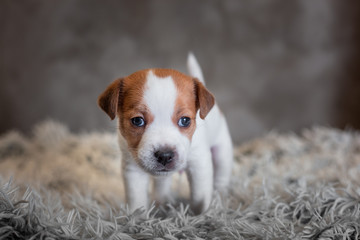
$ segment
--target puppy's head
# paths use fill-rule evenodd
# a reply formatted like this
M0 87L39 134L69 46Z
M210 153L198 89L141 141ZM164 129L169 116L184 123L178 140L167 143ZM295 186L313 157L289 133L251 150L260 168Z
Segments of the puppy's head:
M196 115L198 111L201 118L204 119L214 105L214 97L204 86L199 80L183 74L177 71L168 69L150 69L136 72L129 76L116 80L108 86L106 90L99 96L98 101L99 106L113 119L117 116L119 117L119 127L120 133L127 142L127 146L138 165L148 172L155 175L162 175L172 171L176 171L185 167L187 155L194 132L196 128Z

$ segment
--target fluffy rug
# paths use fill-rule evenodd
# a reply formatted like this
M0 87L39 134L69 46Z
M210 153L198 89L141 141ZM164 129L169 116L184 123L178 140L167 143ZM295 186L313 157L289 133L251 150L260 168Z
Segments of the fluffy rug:
M301 135L272 133L239 146L235 150L235 162L230 193L227 197L222 199L215 193L211 207L207 212L195 217L188 208L186 200L189 193L185 175L174 175L173 191L178 201L178 205L154 206L148 211L138 210L130 213L123 203L123 189L120 168L119 152L116 142L116 136L112 133L95 133L71 134L64 125L50 121L35 126L32 137L26 137L18 132L14 131L0 137L0 239L360 239L360 137L358 133L319 127L303 131Z

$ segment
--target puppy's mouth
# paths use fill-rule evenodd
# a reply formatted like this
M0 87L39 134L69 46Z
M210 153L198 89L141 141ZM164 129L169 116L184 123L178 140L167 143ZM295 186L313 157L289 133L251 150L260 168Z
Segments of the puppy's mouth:
M156 170L154 171L163 172L170 172L173 170L169 169L163 168L165 169Z
M157 175L163 175L169 173L177 171L175 170L177 169L173 166L169 167L171 166L167 167L168 166L162 166L151 170L152 174Z
M176 172L178 168L176 165L177 164L169 164L164 166L159 164L155 164L157 165L151 167L142 165L142 168L147 172L152 175L156 176L161 175L167 175Z

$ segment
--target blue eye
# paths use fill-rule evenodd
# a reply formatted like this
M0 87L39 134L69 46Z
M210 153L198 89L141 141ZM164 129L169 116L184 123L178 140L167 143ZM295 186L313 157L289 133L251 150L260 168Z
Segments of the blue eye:
M178 126L181 127L188 127L190 125L191 121L192 120L188 117L181 117L178 122Z
M134 126L141 127L145 125L145 120L141 117L135 117L131 119L131 121Z

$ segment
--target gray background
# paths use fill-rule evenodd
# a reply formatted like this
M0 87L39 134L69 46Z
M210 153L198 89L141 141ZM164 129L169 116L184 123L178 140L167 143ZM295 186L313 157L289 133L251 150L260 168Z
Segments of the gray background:
M165 0L145 1L50 1L22 1L0 0L0 134L14 128L28 132L34 124L47 118L56 119L68 125L72 131L105 130L114 130L115 126L96 105L96 98L112 80L143 68L156 67L174 68L184 72L188 50L194 52L203 68L208 87L214 93L228 120L233 137L236 143L261 135L270 130L295 131L315 124L338 127L360 127L359 39L360 5L357 1L299 0L237 1L233 0L213 1L169 1Z

